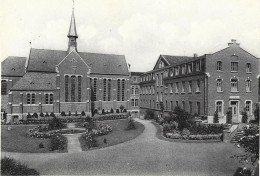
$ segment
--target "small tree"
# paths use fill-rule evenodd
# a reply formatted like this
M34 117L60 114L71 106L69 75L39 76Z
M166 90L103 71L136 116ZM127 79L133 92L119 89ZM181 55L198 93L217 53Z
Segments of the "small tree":
M112 109L111 107L110 113L114 113L113 107Z
M61 116L66 116L66 114L63 110L61 113Z
M124 107L121 103L120 107L121 113L122 111L123 113Z
M55 115L52 111L50 114L50 117L55 117Z
M242 111L242 123L247 123L248 119L248 116L246 111L244 111L246 110Z
M71 116L71 111L69 111L68 116Z
M116 109L116 113L119 113L119 109Z
M214 114L214 120L213 118L214 122L215 123L219 123L219 117L217 109Z
M228 108L228 110L226 114L226 122L227 124L231 124L232 122L232 113L231 108Z
M31 116L34 118L37 118L38 120L38 115L39 114L35 113Z
M102 114L106 114L104 109L102 109Z
M86 114L83 110L81 113L82 116L85 116Z
M44 115L42 111L40 114L40 117L44 117Z
M122 111L125 113L128 111L125 109Z
M48 111L47 113L46 111L45 117L49 117Z
M75 116L78 116L77 110L75 113Z
M147 109L145 114L144 119L150 120L148 119L154 119L155 118L155 114L153 110L151 110Z
M257 105L255 110L254 111L254 115L256 123L259 123L259 114L260 116L259 108L260 110L259 105Z
M30 119L32 117L30 113L27 114L27 119Z

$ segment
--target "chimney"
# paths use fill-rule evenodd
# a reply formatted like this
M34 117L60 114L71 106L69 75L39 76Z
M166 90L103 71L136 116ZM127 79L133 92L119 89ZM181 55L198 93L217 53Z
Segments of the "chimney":
M239 46L239 43L236 42L236 39L232 39L230 44L229 42L228 45L229 46Z
M198 56L197 53L194 53L193 56L195 58Z

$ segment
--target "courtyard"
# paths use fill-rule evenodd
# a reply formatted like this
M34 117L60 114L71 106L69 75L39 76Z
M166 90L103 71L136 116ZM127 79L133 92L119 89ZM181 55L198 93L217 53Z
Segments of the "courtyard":
M241 153L241 149L234 147L233 144L220 142L216 143L184 143L164 141L157 138L156 135L156 127L149 121L134 119L143 124L145 128L142 134L135 138L126 142L100 149L73 153L26 153L2 152L2 156L10 156L24 163L40 172L43 175L84 175L103 174L107 175L126 174L131 175L145 174L162 175L162 174L173 175L233 175L239 164L233 159L230 156Z

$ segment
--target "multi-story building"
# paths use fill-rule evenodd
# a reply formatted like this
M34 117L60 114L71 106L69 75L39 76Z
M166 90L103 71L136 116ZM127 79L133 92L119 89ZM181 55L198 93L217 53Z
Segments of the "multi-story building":
M226 121L226 113L229 107L232 109L232 119L234 122L241 121L241 111L245 110L251 118L253 115L254 105L258 102L259 88L258 84L259 70L259 60L257 58L240 47L236 40L232 40L232 42L228 44L228 47L212 54L207 54L198 57L195 53L193 57L185 57L162 55L161 54L153 70L143 74L141 81L140 109L142 114L148 109L154 110L159 114L162 102L165 112L173 110L175 106L179 106L191 114L206 115L211 123L216 110L219 115L221 123Z
M121 105L126 109L130 109L130 74L128 65L124 56L120 55L93 53L79 52L77 48L77 35L75 19L73 10L68 35L68 47L66 51L56 50L37 49L31 48L30 53L28 58L13 57L9 57L2 62L2 76L1 81L2 85L2 111L7 112L8 118L22 118L28 113L48 113L53 112L57 115L63 111L67 114L70 110L72 113L85 111L87 115L91 113L91 101L94 101L95 109L108 111L112 108L119 109Z
M130 101L130 107L129 111L131 112L131 116L134 117L139 117L140 113L139 115L139 107L140 91L140 87L139 82L140 84L140 76L144 73L142 72L131 72L130 85L131 83L130 92L131 90Z

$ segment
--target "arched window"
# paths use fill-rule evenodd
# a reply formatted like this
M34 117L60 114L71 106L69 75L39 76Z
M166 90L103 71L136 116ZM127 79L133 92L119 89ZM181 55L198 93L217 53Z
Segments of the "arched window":
M107 80L105 79L103 79L103 101L106 101L107 91Z
M217 71L222 71L222 62L221 61L217 61Z
M231 92L237 92L238 90L238 79L236 78L232 78L231 81Z
M108 79L108 101L111 101L111 79Z
M49 94L45 94L45 104L49 104Z
M93 101L96 101L97 99L97 78L94 78L93 87Z
M121 90L120 92L121 88L121 82L119 78L117 81L117 101L120 101L120 94Z
M75 97L76 89L75 91L76 87L76 77L75 76L71 76L71 102L75 102Z
M122 94L122 101L125 101L125 80L123 78L122 83L122 89L121 92L122 90L121 96Z
M82 77L80 76L78 76L78 102L81 102L81 87Z
M65 77L65 102L68 102L69 100L69 77L67 74Z
M220 79L217 79L217 92L222 92L222 79L218 78Z
M251 80L247 79L246 82L246 92L251 92Z

